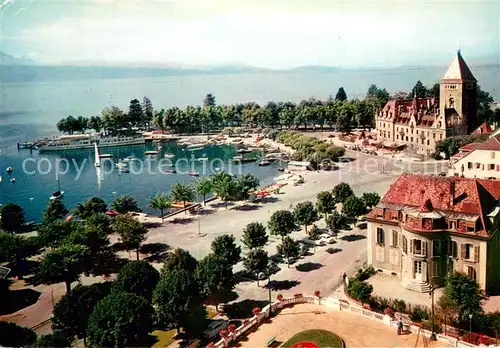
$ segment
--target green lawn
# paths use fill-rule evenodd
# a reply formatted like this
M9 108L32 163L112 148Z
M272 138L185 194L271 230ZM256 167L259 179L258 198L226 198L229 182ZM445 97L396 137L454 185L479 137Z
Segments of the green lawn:
M155 348L162 348L167 346L174 342L174 337L176 334L176 329L166 331L162 330L157 330L153 331L152 335L156 337L158 341L151 347Z
M286 348L290 347L299 342L306 341L312 342L316 344L321 347L336 347L341 348L345 346L341 338L335 334L329 331L323 330L307 330L298 333L292 337L282 345L280 347Z

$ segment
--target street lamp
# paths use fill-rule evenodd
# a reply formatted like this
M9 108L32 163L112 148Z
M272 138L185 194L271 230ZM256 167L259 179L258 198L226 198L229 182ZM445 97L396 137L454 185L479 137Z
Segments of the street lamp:
M469 333L473 332L472 331L472 319L473 315L471 314L467 315L469 316L470 322L470 329Z
M432 329L431 327L432 332L430 338L430 339L435 341L437 340L435 332L435 325L434 306L434 294L435 288L432 284L430 287L430 291L429 293L431 297L431 307L432 325Z

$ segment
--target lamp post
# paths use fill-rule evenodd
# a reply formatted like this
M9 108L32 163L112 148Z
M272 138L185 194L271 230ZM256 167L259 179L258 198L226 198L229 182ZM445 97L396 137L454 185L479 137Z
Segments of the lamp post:
M469 316L470 322L470 328L469 333L473 332L472 331L472 319L473 315L471 314L467 315Z
M432 329L431 327L432 332L430 338L430 339L435 341L437 340L436 335L434 329L435 329L435 325L434 306L434 293L435 289L433 285L431 285L429 295L430 293L431 299L431 307L432 325Z

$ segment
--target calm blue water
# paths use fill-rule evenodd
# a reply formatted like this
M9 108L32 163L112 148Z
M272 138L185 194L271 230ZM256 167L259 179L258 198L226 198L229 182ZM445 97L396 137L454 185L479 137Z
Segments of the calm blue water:
M114 155L112 160L102 160L101 173L94 166L94 150L87 150L38 154L37 150L30 154L29 150L17 151L12 145L0 159L0 166L3 179L0 185L0 203L15 202L23 206L28 220L39 220L51 194L58 189L56 178L59 178L61 190L65 192L63 202L68 209L72 209L80 202L94 196L99 196L109 203L119 195L130 194L138 200L139 206L147 212L158 213L147 207L148 199L159 191L168 192L175 182L191 183L198 178L183 174L193 170L199 172L202 176L209 175L218 167L236 174L243 173L251 173L260 178L262 184L269 184L277 174L277 164L266 167L259 167L254 163L245 164L239 167L234 165L229 166L230 160L237 152L232 146L207 146L204 150L194 151L183 150L175 142L164 144L158 155L150 156L143 155L145 151L155 149L153 145L101 149L100 153L110 153ZM138 160L130 163L130 173L118 173L113 162L132 155ZM180 174L165 174L160 172L169 169L163 154L167 152L177 155L171 160ZM208 159L206 163L194 159L202 156L205 153ZM13 173L9 175L4 171L7 166L13 167ZM15 183L8 182L11 177L16 179ZM188 161L184 160L176 161L182 158L191 159ZM62 159L68 160L68 168L65 163ZM59 160L59 170L55 169Z
M138 175L112 173L104 175L102 182L98 184L93 151L40 155L26 151L17 152L16 143L46 135L56 134L55 125L58 120L69 115L87 117L99 114L104 107L116 105L126 110L131 99L148 96L156 109L176 106L199 105L207 93L214 93L219 104L241 103L251 101L263 104L269 101L298 101L312 97L325 100L329 95L334 95L341 85L346 89L349 98L363 98L369 86L374 83L392 93L399 91L410 91L418 79L429 86L440 80L447 67L427 67L412 69L358 70L322 73L314 72L303 72L243 73L239 74L121 79L101 79L65 81L47 81L36 83L0 83L0 172L4 179L0 186L0 204L10 201L17 202L25 208L28 219L38 219L51 193L57 189L55 173L29 175L22 172L23 160L32 159L38 164L43 157L53 163L62 156L72 161L68 173L60 175L61 189L65 191L64 203L72 209L77 203L94 195L99 195L108 202L121 194L132 194L137 198L141 207L150 212L146 206L149 198L158 191L168 191L175 181L189 182L195 179L187 175L150 174L147 170ZM500 66L470 66L483 89L487 91L496 99L500 99ZM245 164L242 169L258 176L263 183L268 183L276 174L276 167L259 168L254 164ZM217 157L227 161L234 155L234 148L225 147L221 148L208 148L204 151L211 159ZM134 154L138 159L145 160L143 147L113 149L116 160ZM9 183L5 169L8 165L14 168L15 184ZM173 144L165 150L184 156L183 152ZM83 165L83 171L76 181L77 169ZM201 164L197 162L195 170L201 171ZM33 162L26 168L33 171ZM103 165L103 172L111 168ZM161 152L159 158L164 158Z

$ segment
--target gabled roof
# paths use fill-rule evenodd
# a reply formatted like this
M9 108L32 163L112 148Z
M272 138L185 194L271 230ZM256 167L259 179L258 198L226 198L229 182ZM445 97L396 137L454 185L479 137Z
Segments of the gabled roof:
M474 134L488 134L493 132L493 131L490 125L486 122L485 122L482 124L471 133Z
M394 204L414 207L422 209L424 207L442 211L477 215L483 220L484 227L484 216L496 206L497 202L500 198L500 181L492 180L485 180L456 177L443 177L408 174L403 174L393 183L381 201L382 204Z
M500 151L500 134L493 136L484 142L479 144L476 148L477 149L483 150Z
M442 81L458 82L469 81L473 82L477 81L470 70L465 61L461 55L460 50L458 50L456 55L450 65L447 71L443 77Z

